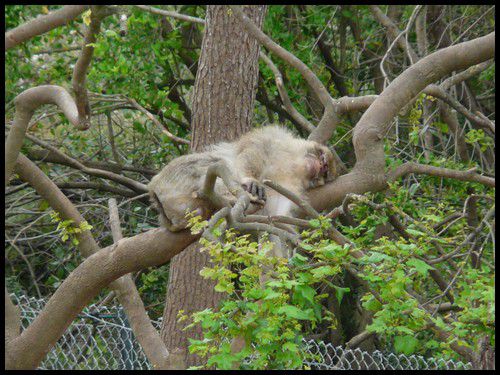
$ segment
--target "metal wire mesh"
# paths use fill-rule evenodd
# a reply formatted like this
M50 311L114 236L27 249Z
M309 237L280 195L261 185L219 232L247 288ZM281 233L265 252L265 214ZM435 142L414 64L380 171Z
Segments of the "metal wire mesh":
M303 362L312 369L343 370L393 370L397 369L404 370L425 370L440 369L445 370L472 369L471 363L463 363L459 361L431 358L426 358L416 355L406 355L402 354L386 353L376 350L369 353L358 348L354 349L349 349L319 341L309 340L304 340L304 349L311 354L313 359Z
M128 323L121 307L109 306L100 306L90 305L84 309L72 323L50 351L39 367L41 369L108 369L112 370L127 369L150 369L150 365L141 348L137 342ZM22 329L25 329L34 319L47 301L25 296L17 296L12 294L11 297L18 306L21 312ZM158 327L161 322L152 322Z
M129 369L151 369L150 365L134 336L121 307L90 305L84 309L72 323L41 364L39 369L104 369L114 370ZM400 369L404 370L431 369L472 369L472 364L449 360L430 358L414 355L399 355L377 351L369 353L358 349L347 349L320 341L304 340L303 349L310 354L304 364L312 369L341 370L364 369ZM45 300L11 294L11 298L21 311L22 328L25 329L34 319L45 304ZM159 328L162 321L153 321L154 325Z

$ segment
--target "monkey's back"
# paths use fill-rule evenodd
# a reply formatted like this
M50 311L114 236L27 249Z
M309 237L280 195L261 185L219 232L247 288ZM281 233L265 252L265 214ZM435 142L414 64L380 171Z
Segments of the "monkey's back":
M236 145L236 151L238 155L238 164L252 174L254 178L261 180L268 178L283 181L294 178L297 175L302 173L298 170L303 167L304 157L311 142L300 138L296 136L286 128L278 126L267 126L250 131L242 136Z
M149 185L150 188L163 191L169 195L186 194L190 194L199 188L201 181L204 177L209 166L221 160L222 159L209 152L204 152L185 155L177 158L168 163L157 175L153 177Z

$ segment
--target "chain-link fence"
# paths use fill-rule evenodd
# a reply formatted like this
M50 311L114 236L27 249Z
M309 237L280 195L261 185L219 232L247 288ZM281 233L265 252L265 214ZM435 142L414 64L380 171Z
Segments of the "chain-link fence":
M134 336L121 307L90 305L84 309L68 328L65 333L52 349L42 363L39 369L108 369L112 370L125 369L150 369L150 365ZM414 355L398 355L376 351L370 353L358 349L348 349L319 341L309 340L304 340L304 350L309 352L311 358L304 363L312 369L340 370L363 369L401 369L405 370L428 369L471 369L471 364L449 360L430 358ZM45 304L44 300L11 294L11 298L20 309L23 329L28 326ZM152 322L158 328L162 322Z

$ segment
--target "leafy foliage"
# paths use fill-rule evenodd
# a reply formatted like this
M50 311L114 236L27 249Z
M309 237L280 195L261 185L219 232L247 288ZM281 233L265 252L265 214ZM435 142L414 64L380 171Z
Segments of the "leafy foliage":
M214 265L201 271L202 277L216 281L215 290L226 294L226 298L216 310L208 309L189 316L181 314L180 321L190 321L185 330L199 324L205 334L202 340L191 340L190 351L206 358L206 366L227 369L235 367L254 369L302 368L306 353L300 350L302 337L315 333L320 325L322 330L339 329L338 311L328 309L328 299L335 298L340 306L345 295L352 295L355 291L342 283L346 265L356 265L358 277L366 282L361 294L362 306L373 316L367 330L378 335L380 348L398 353L459 358L449 345L456 342L465 347L475 348L478 338L485 334L494 338L494 281L490 267L484 264L478 268L470 260L470 250L457 253L457 263L444 261L433 263L428 261L453 252L467 235L467 222L462 219L444 229L435 226L455 210L459 197L466 193L468 187L455 181L437 206L429 205L433 198L423 192L432 190L435 184L430 177L423 179L417 189L406 189L397 183L392 185L388 193L362 197L352 207L351 213L358 224L354 227L344 225L343 230L366 255L356 260L349 246L339 246L327 236L330 221L321 218L310 221L311 229L302 232L302 241L294 256L289 260L268 256L273 244L264 238L254 241L247 235L239 235L232 229L221 231L222 221L210 231L219 241L200 240L204 251L208 252ZM435 281L432 271L445 275L455 299L456 309L438 313L439 307L446 302L446 294ZM376 229L387 224L390 216L400 218L406 227L397 237L377 236ZM493 253L492 243L484 243L483 255L487 264ZM245 340L244 348L238 351L231 350L231 343L236 339ZM447 340L438 339L433 325L450 334ZM331 286L330 294L321 292L325 285ZM485 241L489 233L479 234Z

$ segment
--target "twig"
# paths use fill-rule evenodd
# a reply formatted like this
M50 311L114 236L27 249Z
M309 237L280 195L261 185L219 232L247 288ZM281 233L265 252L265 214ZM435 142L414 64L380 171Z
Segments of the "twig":
M177 12L164 10L145 5L136 5L134 6L142 10L155 14L163 15L163 16L175 18L185 21L202 24L204 25L206 21L200 18L184 15Z
M272 71L275 77L275 82L278 89L279 94L282 101L285 109L305 131L309 133L313 131L315 127L303 116L298 112L292 104L283 83L283 78L280 71L274 64L270 58L266 56L263 52L260 52L260 57Z

